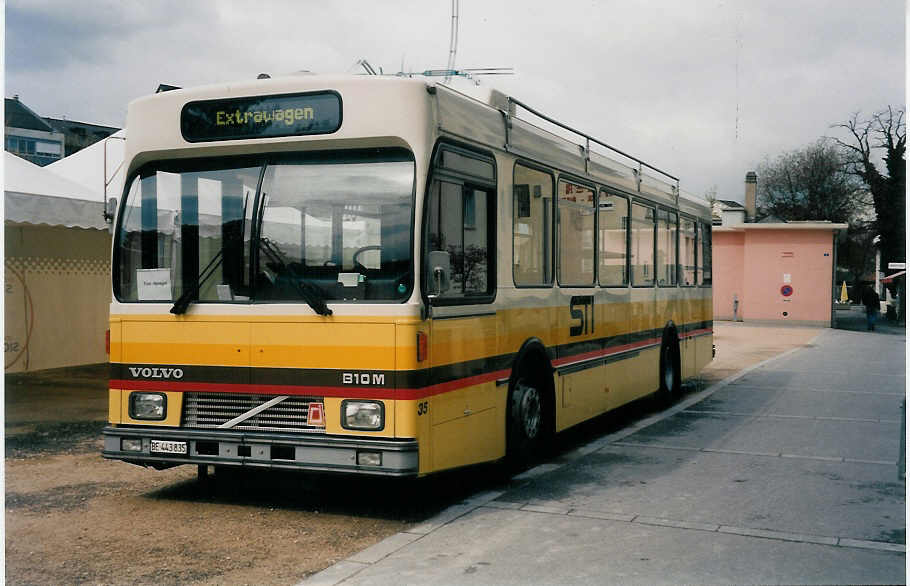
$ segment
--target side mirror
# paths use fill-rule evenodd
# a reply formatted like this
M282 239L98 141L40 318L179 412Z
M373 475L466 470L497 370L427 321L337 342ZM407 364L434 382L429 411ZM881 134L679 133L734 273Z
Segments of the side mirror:
M104 213L104 217L107 223L112 223L115 217L118 202L117 198L112 197L112 198L107 199L105 208Z
M448 290L450 286L449 281L449 276L451 269L451 261L450 254L446 251L431 251L429 254L428 263L431 279L431 286L433 290L432 296L437 297Z

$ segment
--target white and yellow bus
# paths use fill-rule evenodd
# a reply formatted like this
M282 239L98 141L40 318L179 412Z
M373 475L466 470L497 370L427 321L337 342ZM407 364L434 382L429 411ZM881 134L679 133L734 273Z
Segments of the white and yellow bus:
M557 432L656 391L671 399L712 359L710 211L703 202L682 193L676 178L546 117L494 90L479 99L430 80L395 77L301 75L164 92L132 102L127 119L126 182L115 224L112 264L110 421L104 432L103 456L158 468L194 463L203 475L211 466L278 468L399 476L414 476L508 457L531 458Z

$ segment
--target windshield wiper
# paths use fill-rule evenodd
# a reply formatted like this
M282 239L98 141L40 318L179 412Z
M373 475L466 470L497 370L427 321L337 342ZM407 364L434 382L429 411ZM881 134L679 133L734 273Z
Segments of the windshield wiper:
M326 305L324 293L318 287L307 281L297 274L296 270L284 260L282 251L269 239L264 237L259 240L261 249L272 262L283 270L296 287L300 295L315 312L320 315L328 316L333 314L332 310Z
M215 255L203 269L198 278L190 288L186 289L182 295L176 300L170 312L176 315L185 313L201 287L215 272L222 262L222 254L223 250L219 250Z
M330 316L334 312L326 305L324 294L320 288L298 277L294 270L290 269L290 275L302 297L315 312L324 316Z

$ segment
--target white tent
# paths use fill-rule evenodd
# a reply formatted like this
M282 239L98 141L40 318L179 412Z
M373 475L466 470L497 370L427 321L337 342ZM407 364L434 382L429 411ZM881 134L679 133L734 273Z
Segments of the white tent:
M84 185L60 176L44 167L37 166L8 152L4 152L4 190L5 194L4 219L9 222L85 228L106 229L107 225L103 217L103 196L101 192L94 191Z
M104 153L97 157L100 148L42 168L9 153L4 153L4 215L6 235L5 277L6 295L4 333L8 349L5 362L6 373L103 362L107 360L102 342L108 323L108 310L111 294L109 225L104 220ZM119 160L109 154L109 161L118 167ZM112 182L108 181L109 194Z
M123 173L122 166L124 154L125 130L120 131L70 156L44 167L40 167L9 153L5 153L4 168L5 220L18 223L55 225L69 227L104 229L108 227L103 217L105 199L119 197L123 186Z
M112 135L93 144L67 157L48 165L47 169L64 178L82 185L89 189L102 200L113 197L120 198L123 185L123 168L124 150L126 134L125 130L120 130Z

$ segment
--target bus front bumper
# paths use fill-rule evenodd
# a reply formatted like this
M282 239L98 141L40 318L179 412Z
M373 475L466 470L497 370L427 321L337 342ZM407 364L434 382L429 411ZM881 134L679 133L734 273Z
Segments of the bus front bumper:
M184 464L238 466L257 468L290 469L390 476L416 476L419 470L418 443L416 439L401 440L335 436L197 429L185 429L117 426L109 425L103 431L104 446L101 456L135 464L163 468Z

